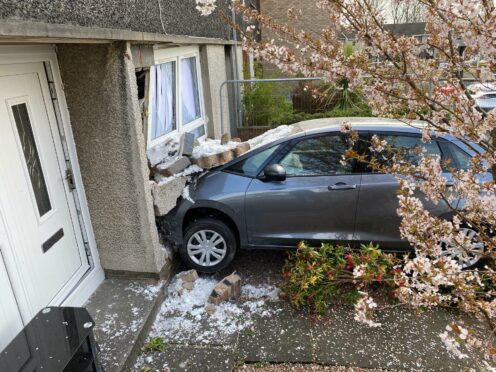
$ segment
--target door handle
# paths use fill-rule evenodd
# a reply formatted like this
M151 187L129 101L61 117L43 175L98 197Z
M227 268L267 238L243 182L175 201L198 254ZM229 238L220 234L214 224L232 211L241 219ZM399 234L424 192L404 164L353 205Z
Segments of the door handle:
M335 185L329 186L328 185L328 190L332 191L337 190L347 190L356 189L357 185L355 184L336 183Z

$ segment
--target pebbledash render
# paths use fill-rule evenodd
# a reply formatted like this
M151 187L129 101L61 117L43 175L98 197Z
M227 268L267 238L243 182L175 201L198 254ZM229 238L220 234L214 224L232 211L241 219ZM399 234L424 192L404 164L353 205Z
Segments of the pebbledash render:
M230 123L232 102L238 98L226 88L222 108L219 95L224 80L241 78L241 51L220 11L230 16L229 0L220 1L213 16L201 18L193 0L138 0L125 4L116 0L93 0L82 2L68 0L0 1L0 127L0 288L2 295L0 310L7 315L0 320L0 350L39 309L49 305L82 305L105 277L118 276L161 278L168 275L171 265L169 251L161 244L156 225L149 155L184 134L190 140L220 139L221 135L230 132L229 124L222 130L219 123ZM172 198L179 196L182 191L176 184L170 186Z

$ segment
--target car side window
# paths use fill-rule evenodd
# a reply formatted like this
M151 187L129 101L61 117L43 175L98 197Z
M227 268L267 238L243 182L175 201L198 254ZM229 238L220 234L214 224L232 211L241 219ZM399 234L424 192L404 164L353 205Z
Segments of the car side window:
M441 151L438 144L435 140L426 143L422 142L421 138L416 136L396 135L379 135L378 137L385 141L392 147L393 151L397 151L408 162L415 165L419 164L421 157L420 152L425 149L424 155L437 155L441 157Z
M296 143L282 159L279 163L285 168L287 176L317 176L343 174L348 174L353 172L353 165L350 161L343 163L342 161L344 153L349 147L344 137L339 135L325 135L321 136L306 138Z
M276 145L257 153L242 160L230 166L227 170L238 174L251 177L255 177L260 171L260 169L263 164L281 145Z
M447 149L446 153L447 157L450 161L450 166L455 168L460 169L466 170L471 168L471 156L454 143L446 141L442 141L442 146Z

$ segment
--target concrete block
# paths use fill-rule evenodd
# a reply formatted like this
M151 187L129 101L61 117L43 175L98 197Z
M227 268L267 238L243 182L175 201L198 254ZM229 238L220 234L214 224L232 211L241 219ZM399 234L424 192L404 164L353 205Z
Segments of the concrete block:
M154 173L159 173L164 176L168 177L172 176L181 172L192 164L188 157L184 156L181 156L167 163L162 163L153 168Z
M193 270L184 271L178 274L177 274L176 278L182 280L183 283L193 283L198 279L198 275L196 270L192 269Z
M221 153L205 156L198 158L193 158L193 162L203 169L208 169L225 164L234 158L233 150L227 150Z
M234 157L238 157L250 150L250 146L248 142L242 142L244 143L240 143L233 151L234 153Z
M231 299L236 299L240 297L241 293L241 278L235 272L220 281L215 287L209 297L208 302L212 304L217 305L222 302L227 301Z
M209 297L208 302L213 304L216 305L220 304L222 302L229 300L231 291L229 286L228 286L220 281L216 286Z
M238 274L234 273L233 273L225 278L224 278L222 282L231 288L230 298L232 299L236 299L240 297L241 293L241 278Z
M220 142L221 146L222 145L228 144L230 141L231 137L229 133L225 133L223 134L222 134Z
M162 216L166 214L176 206L177 200L182 193L187 181L187 177L178 177L173 179L169 182L162 184L152 183L151 190L154 202L155 216Z

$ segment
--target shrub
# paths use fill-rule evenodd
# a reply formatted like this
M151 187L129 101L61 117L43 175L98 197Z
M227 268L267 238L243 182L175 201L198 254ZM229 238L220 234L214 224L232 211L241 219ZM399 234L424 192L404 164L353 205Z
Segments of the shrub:
M307 307L313 312L322 313L329 307L338 296L353 303L359 298L359 290L363 290L368 286L380 282L393 286L393 268L396 262L394 256L382 252L377 246L372 244L362 245L358 251L347 247L325 243L319 248L311 247L303 242L298 245L297 250L289 253L288 258L283 268L283 281L281 288L283 294L296 308Z
M266 125L272 125L280 121L280 118L292 112L292 104L285 94L284 87L279 84L271 82L265 83L257 83L245 84L245 88L243 94L243 98L245 125L249 126Z

